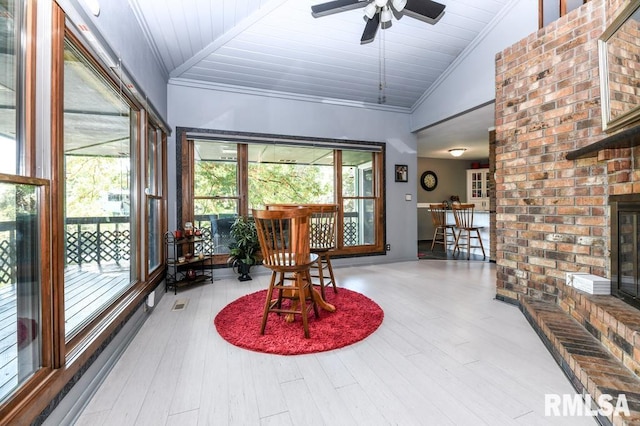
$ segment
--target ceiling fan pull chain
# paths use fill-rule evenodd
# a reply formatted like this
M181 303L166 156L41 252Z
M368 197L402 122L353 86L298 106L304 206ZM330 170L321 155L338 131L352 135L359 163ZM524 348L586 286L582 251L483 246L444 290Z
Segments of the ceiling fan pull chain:
M382 48L383 50L382 41L382 37L378 37L379 49L379 82L379 86L378 103L381 104L383 103L383 76L382 55Z
M382 72L383 80L383 103L386 103L386 88L387 84L386 79L386 35L384 31L382 34L382 60L383 74Z
M386 103L386 56L385 39L385 35L384 30L379 38L379 92L378 103L382 104Z

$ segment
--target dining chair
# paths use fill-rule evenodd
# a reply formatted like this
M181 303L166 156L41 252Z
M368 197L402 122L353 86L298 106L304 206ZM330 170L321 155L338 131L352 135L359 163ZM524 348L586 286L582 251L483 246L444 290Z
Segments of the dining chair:
M447 211L445 203L438 203L436 204L429 204L429 208L431 213L432 221L434 228L433 241L432 239L431 251L433 251L435 244L443 244L445 252L448 250L449 240L451 236L451 244L454 245L456 238L455 225L447 223Z
M318 309L311 286L310 266L318 261L318 255L310 253L309 238L309 222L311 214L310 210L306 208L291 208L275 210L252 210L252 214L256 224L261 253L263 258L263 265L272 271L271 278L267 293L260 332L264 334L269 313L287 314L286 319L292 322L297 314L301 314L305 338L309 338L308 313L312 309L318 318Z
M473 222L474 218L474 214L475 204L453 204L452 207L458 232L455 242L454 253L461 250L460 240L466 241L467 257L469 261L472 248L481 248L484 260L486 256L479 230L484 227L475 226ZM471 240L476 239L480 245L472 245Z

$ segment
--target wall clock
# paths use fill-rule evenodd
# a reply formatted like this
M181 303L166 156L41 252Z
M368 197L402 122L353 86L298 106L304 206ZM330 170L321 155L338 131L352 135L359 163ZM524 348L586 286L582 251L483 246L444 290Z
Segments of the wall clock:
M422 188L427 191L433 191L436 187L438 182L436 174L432 171L425 171L421 176L420 181Z

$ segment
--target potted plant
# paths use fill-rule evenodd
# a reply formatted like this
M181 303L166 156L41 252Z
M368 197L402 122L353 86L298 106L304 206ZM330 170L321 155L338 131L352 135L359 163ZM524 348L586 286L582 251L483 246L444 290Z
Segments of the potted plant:
M239 274L238 280L243 281L251 280L249 273L251 266L257 263L259 259L257 253L260 247L255 223L253 219L242 216L238 216L230 227L230 235L233 240L229 245L230 255L228 261Z

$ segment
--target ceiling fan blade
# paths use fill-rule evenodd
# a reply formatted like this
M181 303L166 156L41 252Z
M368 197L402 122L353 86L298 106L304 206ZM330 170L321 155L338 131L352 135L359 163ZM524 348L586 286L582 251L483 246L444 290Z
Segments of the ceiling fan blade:
M372 19L368 19L361 39L361 44L366 44L372 42L375 38L380 22L380 14L376 13Z
M312 16L316 18L332 14L354 9L366 6L368 2L365 0L335 0L329 2L311 6L312 12Z
M445 5L429 0L408 0L403 12L405 14L419 20L432 24L436 24L441 19L444 14Z

